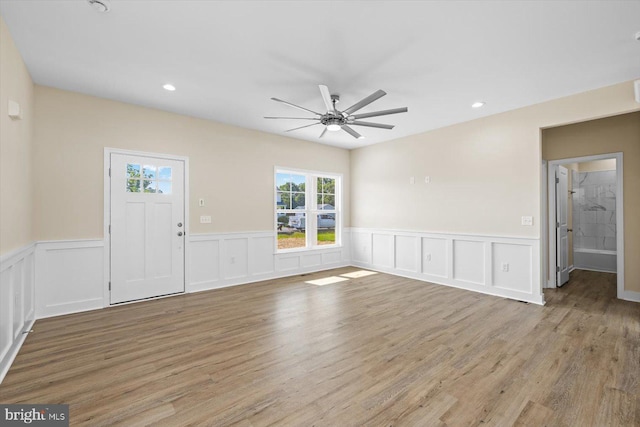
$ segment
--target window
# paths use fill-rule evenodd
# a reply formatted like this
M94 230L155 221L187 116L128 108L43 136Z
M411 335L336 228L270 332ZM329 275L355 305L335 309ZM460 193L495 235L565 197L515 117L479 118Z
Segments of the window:
M341 183L340 176L336 175L312 172L292 171L281 169L276 169L275 178L276 190L275 211L278 250L303 249L310 249L340 244L340 187Z
M127 192L143 193L172 194L172 171L171 167L164 166L146 165L135 164L127 163Z

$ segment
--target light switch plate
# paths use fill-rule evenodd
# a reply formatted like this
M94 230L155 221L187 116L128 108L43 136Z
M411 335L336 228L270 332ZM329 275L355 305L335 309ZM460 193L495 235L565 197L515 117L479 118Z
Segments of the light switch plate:
M430 176L425 176L425 184L429 184L431 181L431 180Z
M212 220L211 216L200 216L200 223L211 223L212 221Z
M521 221L521 225L524 226L533 226L533 217L531 216L522 216Z

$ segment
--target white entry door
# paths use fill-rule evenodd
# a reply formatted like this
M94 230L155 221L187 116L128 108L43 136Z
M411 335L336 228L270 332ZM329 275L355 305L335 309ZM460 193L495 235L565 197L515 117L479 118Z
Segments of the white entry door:
M569 250L568 227L568 169L558 165L558 170L556 176L556 243L557 265L557 273L556 286L560 287L569 281Z
M112 304L176 293L184 292L184 241L185 237L184 214L184 162L179 160L119 154L112 153L110 161L111 192L110 197L110 238L110 300Z

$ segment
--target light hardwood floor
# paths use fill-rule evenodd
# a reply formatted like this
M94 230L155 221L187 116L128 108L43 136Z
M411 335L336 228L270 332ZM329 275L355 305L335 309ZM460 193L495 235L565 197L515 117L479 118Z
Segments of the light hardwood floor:
M615 300L615 275L576 271L565 288L545 292L547 305L543 307L382 274L324 286L306 285L304 281L357 270L349 268L187 295L37 321L0 389L0 403L68 403L72 425L92 426L135 425L290 426L457 426L480 425L503 426L640 426L640 304Z

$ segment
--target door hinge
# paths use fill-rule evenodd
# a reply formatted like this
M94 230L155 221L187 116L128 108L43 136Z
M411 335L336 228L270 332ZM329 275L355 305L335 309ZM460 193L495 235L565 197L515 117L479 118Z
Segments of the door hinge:
M111 225L109 225L108 228L108 233L111 234Z
M111 282L109 282L109 292L111 289Z
M111 168L109 168L108 173L109 177L111 177Z
M556 266L556 272L560 272L560 266Z
M556 183L559 183L560 181L558 177L556 177L555 180Z

